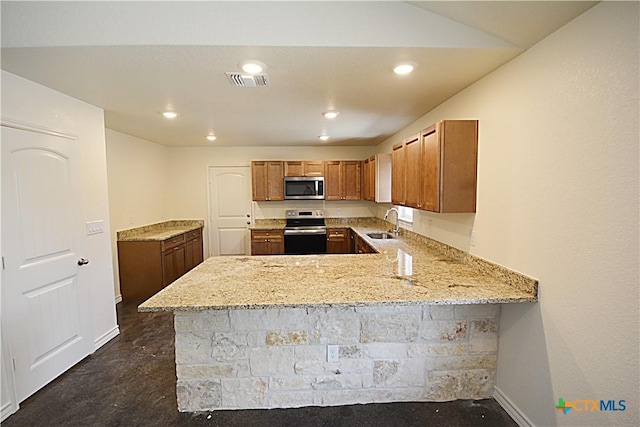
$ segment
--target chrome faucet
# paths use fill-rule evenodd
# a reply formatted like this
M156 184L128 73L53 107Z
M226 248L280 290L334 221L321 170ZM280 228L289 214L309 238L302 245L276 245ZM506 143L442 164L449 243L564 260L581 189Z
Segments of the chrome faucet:
M397 237L399 234L399 210L394 207L390 207L386 212L383 219L385 221L387 220L388 216L391 211L395 211L396 215L396 223L394 233Z

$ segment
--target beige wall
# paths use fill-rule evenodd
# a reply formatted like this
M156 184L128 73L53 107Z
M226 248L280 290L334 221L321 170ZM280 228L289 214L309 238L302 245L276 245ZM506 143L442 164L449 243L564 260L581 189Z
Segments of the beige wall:
M639 80L638 3L601 3L524 53L432 111L378 148L389 153L391 144L443 118L477 118L480 122L477 215L439 215L419 212L413 229L540 280L540 303L504 305L502 313L497 384L498 392L510 399L525 420L539 426L570 425L638 425L639 342L638 235ZM553 408L559 397L566 399L626 399L628 409L624 412L572 413L565 415ZM469 231L476 232L476 247L469 246Z
M121 297L118 271L116 237L117 231L170 219L170 211L172 196L169 192L170 170L169 153L167 147L115 131L107 129L106 134L107 158L107 171L109 186L109 207L111 219L111 244L115 293L117 300Z

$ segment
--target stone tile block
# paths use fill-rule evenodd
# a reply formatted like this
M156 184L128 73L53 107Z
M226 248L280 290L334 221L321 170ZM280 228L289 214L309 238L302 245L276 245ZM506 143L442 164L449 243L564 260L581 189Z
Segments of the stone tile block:
M425 321L422 325L421 336L424 340L431 341L457 341L466 339L468 326L467 321L446 320L438 321L432 320L434 321Z
M394 313L374 315L362 315L361 322L361 330L360 343L383 342L414 342L417 340L420 327L420 312L415 313Z
M426 392L426 399L433 401L446 401L458 399L480 399L492 397L494 382L494 371L486 370L472 370L470 371L433 371L428 374Z
M225 379L221 380L222 388L222 408L266 408L266 396L268 385L268 378L253 378L231 379Z
M362 375L324 375L315 377L311 381L311 388L318 390L328 390L351 389L361 389L363 385Z
M174 327L176 332L214 331L230 331L230 325L229 314L228 310L223 310L219 311L209 311L201 313L176 313L174 319Z
M181 412L188 412L205 411L219 409L222 405L222 388L220 380L182 380L178 379L176 386L178 409Z
M303 345L308 343L308 334L306 330L302 330L298 331L267 331L265 341L267 346L271 346L294 345Z
M295 375L294 376L278 377L274 377L270 378L269 385L269 389L272 390L282 391L287 390L311 390L311 380L307 377Z
M497 355L482 355L480 356L470 356L448 357L435 357L427 359L425 367L427 371L445 371L462 370L485 369L496 369L497 365Z
M339 345L339 358L362 358L363 354L362 345Z
M231 332L229 333L214 333L212 337L211 354L212 359L219 362L231 362L247 358L247 332L241 333Z
M175 344L176 364L190 364L205 363L209 361L210 357L212 341L212 332L178 332L175 337Z
M358 342L360 333L360 324L358 318L353 309L347 308L328 308L324 309L314 309L309 311L309 319L310 327L309 331L311 344L349 344Z
M368 344L363 344L362 347L363 353L365 357L373 359L391 359L407 357L408 353L409 344L405 343L370 343Z
M368 389L364 390L332 390L316 391L321 397L321 406L330 406L356 404L363 404L377 402L389 401L391 394L389 391L372 389Z
M176 374L179 379L207 379L227 377L247 376L249 371L247 360L235 363L200 364L190 365L176 365Z
M397 359L395 360L374 360L374 366L373 379L375 387L416 387L425 385L425 363L423 359Z
M474 320L470 321L470 327L469 350L471 354L490 354L497 353L498 349L498 330L497 321L492 319L484 319L480 320Z
M295 360L313 360L322 361L326 360L326 354L327 348L323 345L307 345L303 346L296 346L294 349Z
M431 342L427 343L413 343L409 344L408 355L410 357L421 357L423 358L443 356L459 356L468 355L468 344L465 342Z
M336 363L330 363L323 361L314 360L302 361L295 361L294 372L299 375L313 375L334 374L338 372L342 374L354 374L371 373L373 368L372 361L367 359L342 359Z
M314 397L314 393L311 391L298 391L292 392L285 391L281 392L270 392L268 396L268 407L273 408L293 408L307 406L311 406L315 404Z
M252 376L280 376L293 375L295 360L293 347L269 346L271 347L251 348L249 355L249 362Z
M429 317L425 317L425 319L440 320L447 320L454 319L455 306L451 305L434 305L430 307Z
M501 308L499 304L472 304L468 305L455 305L455 319L478 319L489 318L496 319L499 317Z

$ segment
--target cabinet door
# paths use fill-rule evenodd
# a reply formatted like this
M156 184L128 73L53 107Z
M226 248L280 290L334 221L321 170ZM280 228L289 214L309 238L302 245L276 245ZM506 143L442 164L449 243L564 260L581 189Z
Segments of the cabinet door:
M279 201L284 200L284 166L282 161L271 161L267 163L267 168L268 172L267 176L268 186L268 196L267 200L274 201Z
M284 172L284 176L289 177L299 177L304 176L303 161L285 161L284 168L285 166Z
M421 170L421 158L420 133L414 137L407 139L404 144L404 162L405 166L404 189L404 205L416 208L420 208Z
M278 230L271 233L272 234L269 240L269 255L277 255L284 254L284 240L283 231Z
M362 192L364 200L371 200L370 179L369 181L370 169L370 160L366 158L363 162L362 181Z
M398 143L393 146L392 155L392 190L391 192L392 204L399 205L404 205L405 201L404 197L405 193L405 181L404 162L405 152L403 143Z
M342 195L341 194L340 167L340 161L325 161L325 200L341 200Z
M361 200L362 196L361 190L362 176L362 169L360 161L343 161L341 164L342 194L342 200Z
M199 264L203 262L203 241L201 236L196 238L189 240L185 243L185 270L189 271Z
M324 176L324 161L304 161L303 164L303 170L304 176Z
M369 157L369 162L370 168L369 173L367 177L369 189L369 195L367 200L375 201L377 182L376 156Z
M464 212L469 213L476 212L477 159L478 129L478 120L446 120L438 123L436 129L439 141L440 153L440 169L439 173L440 179L440 193L439 212L460 213Z
M421 146L422 158L422 169L421 199L422 209L437 212L439 211L439 186L440 167L439 154L440 152L438 139L435 126L431 126L422 132L422 142Z
M349 253L349 242L348 229L341 228L339 229L332 229L328 230L327 235L327 253L334 254L338 254Z
M253 201L266 201L268 197L268 175L267 162L263 161L252 161L251 167L252 171L252 185Z
M185 245L182 244L164 252L163 253L163 286L166 286L176 280L186 272L185 267Z

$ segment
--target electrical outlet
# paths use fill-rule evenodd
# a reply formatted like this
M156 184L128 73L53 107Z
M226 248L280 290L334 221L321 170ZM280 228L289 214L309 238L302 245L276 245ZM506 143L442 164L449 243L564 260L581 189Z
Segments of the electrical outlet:
M328 345L327 348L327 361L330 362L338 362L339 360L339 346L337 345Z

